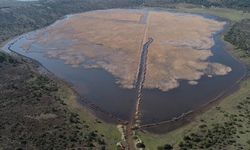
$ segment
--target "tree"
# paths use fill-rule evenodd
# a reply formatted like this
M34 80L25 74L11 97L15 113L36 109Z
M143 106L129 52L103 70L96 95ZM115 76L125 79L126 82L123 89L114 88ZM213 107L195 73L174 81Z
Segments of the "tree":
M164 146L164 150L172 150L174 148L169 144L165 144Z
M144 143L137 143L136 146L138 148L145 148L145 147Z

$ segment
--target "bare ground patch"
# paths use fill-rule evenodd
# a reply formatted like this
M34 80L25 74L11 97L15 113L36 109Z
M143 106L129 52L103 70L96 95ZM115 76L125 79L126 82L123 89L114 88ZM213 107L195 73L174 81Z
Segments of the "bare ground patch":
M145 82L145 88L157 88L165 91L175 88L179 86L179 80L188 80L190 84L198 84L200 78L205 75L211 77L217 75L225 75L232 70L231 68L222 64L208 62L208 58L213 55L210 49L214 44L212 36L215 32L221 30L225 23L209 19L196 15L176 13L139 10L129 10L116 9L112 10L88 12L71 16L64 20L60 21L49 27L36 33L30 38L30 42L24 44L23 48L33 50L32 47L41 46L45 49L45 53L50 57L64 60L66 64L69 64L75 67L82 66L88 68L103 68L118 78L117 82L124 88L133 88L137 72L137 68L139 61L141 45L145 37L153 37L154 43L149 47L148 62L148 67ZM149 17L147 22L142 21L145 16ZM145 36L145 28L148 29Z

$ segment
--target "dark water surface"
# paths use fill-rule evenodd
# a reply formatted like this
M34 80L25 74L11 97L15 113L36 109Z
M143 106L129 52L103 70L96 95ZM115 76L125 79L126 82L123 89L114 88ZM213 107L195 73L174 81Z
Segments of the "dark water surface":
M148 89L143 89L143 97L141 105L142 111L142 123L145 124L168 120L179 116L188 111L193 110L207 103L229 88L243 76L244 76L245 70L244 66L234 59L231 55L227 53L225 45L220 38L221 31L215 34L214 35L215 44L212 49L213 56L209 58L209 62L217 62L231 67L232 71L228 75L222 76L215 76L211 78L203 76L197 85L191 85L186 82L188 81L180 81L180 85L178 88L165 92L155 89L150 90ZM39 62L51 72L62 79L73 85L73 88L86 100L92 103L106 111L115 115L124 120L129 120L135 106L136 98L135 89L122 89L116 83L116 78L106 71L102 69L87 69L80 67L75 68L66 64L61 60L49 58L45 56L41 47L35 48L35 51L30 52L26 52L19 46L27 42L27 38L21 38L11 46L12 50L18 53L36 60ZM107 116L98 114L102 119L107 120ZM32 35L32 32L23 36L26 37ZM3 48L8 50L8 44Z
M144 89L143 94L143 101L142 106L143 110L143 122L147 124L148 123L157 122L165 120L168 120L173 117L182 115L183 113L197 108L205 104L214 99L223 92L225 92L231 88L241 77L245 75L245 67L230 55L227 51L225 44L220 37L222 31L215 33L214 38L215 44L212 49L213 56L209 57L209 62L217 62L231 67L232 71L228 74L224 76L214 76L211 78L204 76L199 80L199 84L195 85L191 85L186 81L180 81L180 85L178 88L171 90L167 92L162 92L157 89L152 90Z

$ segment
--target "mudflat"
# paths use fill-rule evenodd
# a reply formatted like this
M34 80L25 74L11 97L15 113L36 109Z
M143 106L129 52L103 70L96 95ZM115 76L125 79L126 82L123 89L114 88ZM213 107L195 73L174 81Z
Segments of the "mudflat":
M152 89L157 88L163 91L167 91L179 86L179 80L186 80L192 85L199 84L199 79L203 76L207 76L211 77L219 75L225 75L231 71L231 67L219 63L209 62L208 58L213 55L211 49L214 44L213 38L213 34L222 29L225 23L195 15L189 14L176 13L156 11L120 9L115 9L111 10L103 10L84 13L70 16L42 30L37 31L33 36L28 36L28 41L21 46L29 52L41 46L48 57L61 59L66 63L75 67L96 68L102 68L109 72L117 78L117 83L124 88L133 88L137 76L141 50L145 40L150 37L154 39L154 41L149 48L147 64L147 70L144 87Z

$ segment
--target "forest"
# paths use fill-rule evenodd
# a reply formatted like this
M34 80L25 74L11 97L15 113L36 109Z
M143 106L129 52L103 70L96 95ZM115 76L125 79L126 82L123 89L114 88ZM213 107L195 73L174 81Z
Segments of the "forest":
M243 20L240 22L235 23L229 31L225 36L225 40L231 43L237 47L239 49L244 50L246 58L250 56L250 24L250 20L248 19L245 20Z
M239 9L243 10L248 11L250 10L250 0L145 0L144 5L147 6L163 6L167 7L169 4L186 3L198 5L201 5L207 7L221 7L232 8Z
M45 0L39 1L21 3L15 2L10 1L10 2L3 1L2 3L0 0L0 43L14 36L46 26L52 23L58 19L68 14L78 13L91 10L102 9L113 8L130 7L139 5L142 2L139 0L92 0Z
M35 64L23 58L12 56L0 52L0 95L0 115L2 116L0 122L0 149L31 149L35 147L39 149L50 149L55 148L60 149L64 149L68 147L76 147L84 142L86 147L98 147L104 150L108 144L108 138L103 135L96 130L90 129L91 125L80 118L78 114L69 109L66 105L61 95L62 91L62 84L39 73ZM183 3L188 3L208 7L222 7L238 9L246 11L250 11L250 0L47 0L23 3L6 0L0 1L0 44L20 34L47 26L64 16L68 14L77 13L91 10L112 8L135 7L142 5L147 6L157 6L166 7L170 4ZM184 137L181 143L178 143L181 149L204 148L210 148L212 144L219 148L229 144L235 144L235 140L231 136L236 134L236 128L242 125L242 120L249 117L249 96L244 98L244 103L238 103L237 108L238 116L226 112L222 112L224 118L228 118L228 121L223 124L216 124L210 128L205 125L199 126L199 130ZM244 56L249 58L250 40L250 20L244 20L234 24L225 36L225 40L231 43L239 49L243 50L245 54ZM159 146L159 149L173 149L170 144ZM249 131L242 130L240 134L248 133ZM238 145L239 149L241 149L241 145ZM248 119L244 122L250 122Z

